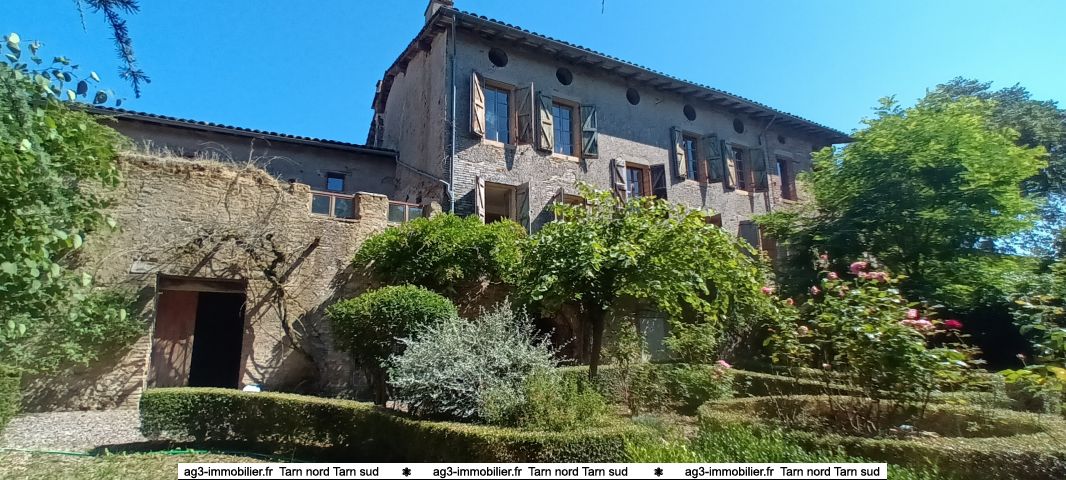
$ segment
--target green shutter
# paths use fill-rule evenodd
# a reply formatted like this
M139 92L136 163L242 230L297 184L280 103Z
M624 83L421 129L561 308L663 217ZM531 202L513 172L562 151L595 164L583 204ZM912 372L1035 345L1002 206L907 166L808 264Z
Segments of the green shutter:
M521 144L528 144L533 142L534 128L533 124L534 116L534 102L535 104L533 85L528 86L516 89L514 94L516 101L516 115L517 119L516 132L516 143Z
M597 158L599 154L598 141L598 118L596 105L582 105L580 108L582 136L582 156L586 158Z
M484 137L486 132L485 105L485 96L484 89L481 77L477 72L473 72L471 78L471 105L470 120L471 132L477 136Z
M541 91L537 96L537 118L536 147L540 150L549 152L553 151L554 141L554 122L552 110L553 101L551 96L545 94Z
M708 176L707 180L710 182L718 182L723 180L722 144L715 133L701 138L701 145L703 148L705 162Z
M671 127L672 157L677 177L683 179L687 178L687 164L686 153L684 147L684 140L682 131L677 127Z

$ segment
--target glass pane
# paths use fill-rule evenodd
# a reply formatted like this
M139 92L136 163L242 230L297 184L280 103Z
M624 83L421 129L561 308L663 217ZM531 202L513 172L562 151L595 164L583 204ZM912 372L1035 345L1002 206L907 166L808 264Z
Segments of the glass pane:
M334 216L338 218L353 218L354 216L353 199L346 197L336 197L334 203Z
M334 174L328 174L326 181L326 190L331 191L340 192L344 192L344 177L340 175Z
M389 223L403 223L405 220L406 205L400 204L394 204L390 203L389 207L388 218Z
M315 214L324 215L329 215L330 207L330 196L324 195L314 194L312 199L311 212Z
M408 210L408 219L411 220L423 216L422 207L411 206Z

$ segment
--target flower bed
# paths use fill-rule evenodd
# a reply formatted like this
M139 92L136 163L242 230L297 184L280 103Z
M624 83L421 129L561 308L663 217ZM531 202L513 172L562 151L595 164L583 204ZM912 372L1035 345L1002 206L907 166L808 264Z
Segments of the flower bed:
M699 411L701 428L740 425L770 429L782 427L798 441L812 448L839 448L851 455L896 464L920 467L934 465L943 473L966 478L1004 478L1027 479L1066 478L1066 422L1057 417L991 409L981 409L948 405L932 405L917 428L937 435L915 433L907 438L877 438L849 435L840 426L841 419L833 416L828 407L829 398L817 396L792 396L788 397L734 399L704 404ZM785 418L792 419L791 427L784 422ZM903 434L905 427L896 429ZM838 397L834 401L848 400Z
M140 407L142 433L148 438L190 441L202 446L224 445L276 454L288 454L306 458L325 459L425 462L627 462L625 440L647 434L644 430L631 424L561 433L532 431L448 422L418 421L368 403L277 393L249 393L214 388L166 388L146 390L142 397Z

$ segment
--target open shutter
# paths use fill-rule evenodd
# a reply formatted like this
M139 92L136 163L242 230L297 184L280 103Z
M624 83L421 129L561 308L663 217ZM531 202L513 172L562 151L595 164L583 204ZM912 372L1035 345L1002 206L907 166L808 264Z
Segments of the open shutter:
M531 233L531 222L530 199L529 182L516 186L515 194L516 198L516 216L518 223L523 226L527 233Z
M599 153L598 142L598 117L596 105L583 105L580 107L582 140L582 156L586 158L597 158Z
M701 138L701 145L703 148L705 169L707 169L707 182L718 182L723 180L722 146L717 136L713 134Z
M610 164L613 193L621 200L626 200L628 193L626 172L625 169L625 162L617 159L612 159Z
M485 182L483 178L479 176L476 176L474 193L475 199L475 213L483 223L485 220Z
M534 106L535 100L534 95L533 84L528 85L528 86L516 89L514 93L516 104L517 127L516 132L516 143L522 144L523 143L528 144L533 143L534 129Z
M688 167L684 145L684 140L682 131L676 127L671 127L672 153L672 157L677 177L683 179L687 178L687 167Z
M652 165L650 169L653 194L656 198L667 200L667 189L666 166L661 164L659 165Z
M729 188L737 188L737 175L734 156L732 150L726 142L720 142L723 162L722 160L724 173L723 177L725 186Z
M758 192L764 192L768 190L767 158L765 149L758 150L753 150L752 172L754 187L753 191Z
M536 148L543 151L552 152L554 144L554 121L552 111L552 97L543 93L538 93L536 101L537 117Z
M800 161L793 159L789 164L788 179L791 196L791 200L799 200L799 193L797 189L797 184L796 179L801 167Z
M473 72L471 79L471 110L470 114L471 118L471 132L478 136L484 137L486 131L485 96L482 79L477 72Z

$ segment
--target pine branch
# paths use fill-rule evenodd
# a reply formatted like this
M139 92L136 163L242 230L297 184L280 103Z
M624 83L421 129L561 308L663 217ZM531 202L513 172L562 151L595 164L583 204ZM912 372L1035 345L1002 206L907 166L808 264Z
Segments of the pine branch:
M141 98L141 90L142 84L150 83L150 78L138 67L132 43L126 22L122 17L123 14L136 14L139 10L138 0L83 0L96 12L102 12L112 31L117 53L123 65L119 70L121 78L130 82L137 98Z

